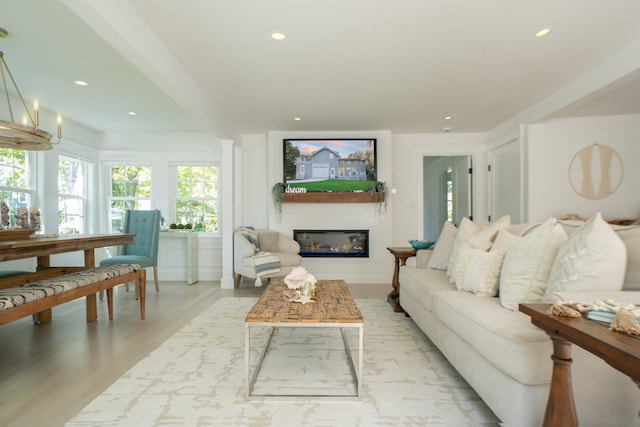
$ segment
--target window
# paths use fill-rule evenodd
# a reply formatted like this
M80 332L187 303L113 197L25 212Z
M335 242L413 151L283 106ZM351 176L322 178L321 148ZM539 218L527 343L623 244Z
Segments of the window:
M127 164L109 165L110 190L109 193L109 216L108 222L110 231L122 231L124 215L127 209L140 209L142 210L151 209L151 167L146 165Z
M175 211L176 223L183 224L189 224L197 231L218 232L218 167L211 165L175 165L175 183L176 187L175 198Z
M86 162L64 156L60 156L58 160L58 233L63 234L86 233L85 211L87 196L87 177L88 165Z
M452 175L453 171L452 167L448 167L445 174L446 181L446 187L445 189L447 197L447 221L453 221L453 182Z
M40 229L40 224L34 225L23 223L16 224L16 217L27 210L31 205L31 201L35 192L33 182L35 177L30 176L29 159L26 152L22 150L16 150L5 148L0 148L0 220L3 226L8 227L22 226L33 227ZM24 215L25 219L31 216Z

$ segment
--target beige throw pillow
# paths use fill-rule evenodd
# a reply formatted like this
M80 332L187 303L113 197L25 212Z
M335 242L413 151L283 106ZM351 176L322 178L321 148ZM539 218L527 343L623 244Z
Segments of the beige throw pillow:
M627 256L626 248L624 242L602 218L600 213L596 213L567 239L559 250L550 272L547 293L567 291L602 291L609 290L616 291L622 289L625 275Z
M451 276L453 275L458 255L460 251L464 249L463 245L466 240L476 233L481 230L482 226L473 222L468 217L464 217L461 222L456 235L455 238L449 259L447 271L447 276Z
M448 221L444 223L442 230L431 255L427 263L427 267L431 269L442 270L447 270L449 260L457 232L457 228L450 222Z
M566 233L554 218L549 218L541 225L508 247L502 267L499 288L500 301L503 307L516 311L519 303L532 303L539 302L545 292L550 271L559 249L567 239Z
M464 291L471 292L478 296L485 297L491 297L496 296L498 289L501 268L505 254L504 250L491 251L487 252L480 249L469 249L460 254L459 259L460 268L458 269L460 277L456 279L456 284L460 283L460 289Z
M465 218L462 223L460 230L456 238L456 244L454 246L450 260L448 272L450 276L450 280L454 283L458 289L462 289L461 279L464 272L464 264L460 261L462 252L472 249L479 249L486 252L490 249L499 231L510 226L510 216L506 215L493 222L488 224L478 225Z

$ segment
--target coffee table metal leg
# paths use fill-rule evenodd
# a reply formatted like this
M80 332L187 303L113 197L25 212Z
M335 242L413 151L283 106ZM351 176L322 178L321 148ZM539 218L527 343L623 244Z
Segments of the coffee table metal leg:
M269 346L275 328L271 326L266 342L259 355L256 366L252 376L250 372L250 334L251 326L247 322L245 325L245 398L247 399L251 396L253 388L257 379L257 377L262 366L265 354Z

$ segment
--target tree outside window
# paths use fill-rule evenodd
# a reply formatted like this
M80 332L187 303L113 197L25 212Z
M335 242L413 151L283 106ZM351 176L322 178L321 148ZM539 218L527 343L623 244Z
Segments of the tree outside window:
M190 224L195 231L218 232L218 170L216 166L210 165L175 165L176 186L175 211L176 223L185 225Z
M63 234L86 233L85 216L85 210L87 195L87 176L88 166L86 162L64 156L60 156L58 162L58 233Z
M29 167L28 157L25 151L5 148L0 148L0 211L1 217L0 221L3 228L13 227L17 224L15 220L18 209L29 209L34 192Z
M126 210L146 210L151 209L151 167L147 165L131 164L110 165L110 188L109 205L110 209L108 218L110 231L122 231L124 216Z

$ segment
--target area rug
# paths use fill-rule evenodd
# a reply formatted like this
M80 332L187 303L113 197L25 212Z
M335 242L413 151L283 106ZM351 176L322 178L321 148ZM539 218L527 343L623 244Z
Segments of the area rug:
M408 317L392 311L386 302L366 299L356 301L365 318L364 341L364 370L361 400L303 398L292 400L245 400L244 317L255 302L254 298L221 298L142 360L69 421L66 426L325 426L433 426L497 425L499 420ZM267 393L283 388L313 393L316 388L338 390L349 387L351 377L342 340L336 330L283 329L276 330L254 390ZM264 334L252 332L252 345L259 346Z

